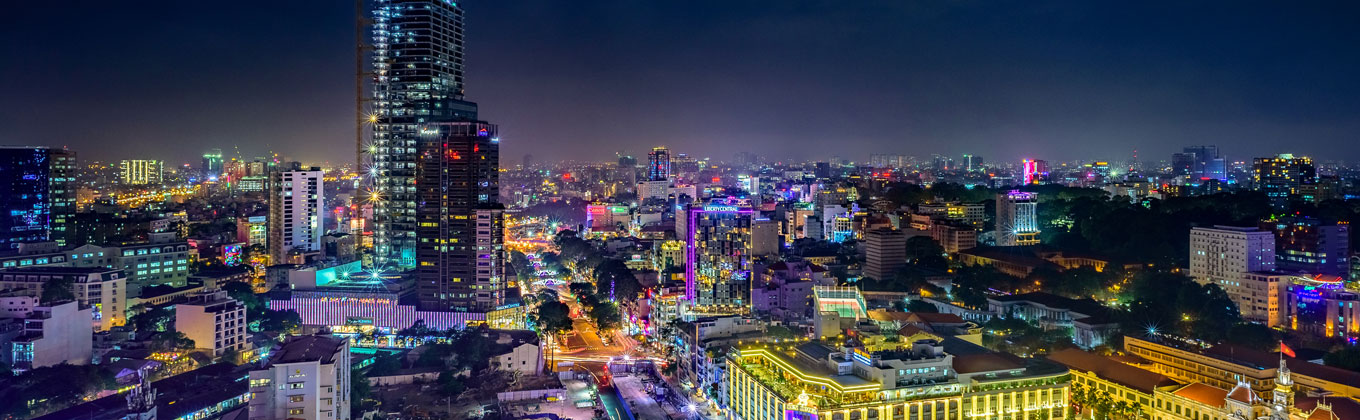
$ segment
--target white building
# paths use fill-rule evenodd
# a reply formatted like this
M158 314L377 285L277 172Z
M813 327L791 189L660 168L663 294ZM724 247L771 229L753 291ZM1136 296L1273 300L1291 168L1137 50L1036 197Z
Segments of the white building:
M214 356L220 356L229 350L243 351L246 341L246 325L245 306L228 296L224 290L214 289L189 296L188 302L177 304L175 312L175 330L184 333L186 337L194 341L196 348L211 350Z
M62 279L70 281L72 285L72 293L81 307L88 308L93 331L106 331L115 326L120 326L126 323L126 312L127 304L125 279L123 275L123 270L99 267L75 267L42 266L0 270L0 290L10 290L12 294L35 297L42 297L44 284L55 279Z
M1276 266L1275 238L1272 232L1249 227L1216 226L1212 228L1193 228L1190 233L1190 276L1201 284L1214 283L1224 286L1228 282L1238 282L1249 272L1273 272Z
M1029 192L1012 191L998 195L996 201L996 225L995 238L997 246L1014 246L1035 245L1039 243L1039 228L1037 220L1037 194Z
M274 262L278 263L286 261L286 255L292 251L313 252L321 250L321 239L324 232L323 220L324 192L323 179L324 173L318 167L311 170L274 172L272 176L270 199L270 214L268 218L269 250Z
M508 347L508 350L500 354L492 356L493 366L501 370L520 373L521 375L530 376L537 375L543 372L544 362L538 336L530 331L516 331L506 330L500 331L496 343ZM497 334L494 330L491 334Z
M249 419L254 420L271 420L298 419L305 420L350 419L351 368L348 341L342 338L333 338L328 335L292 336L272 353L268 362L262 370L254 370L249 373L249 384L251 395L249 406Z
M83 308L73 300L48 306L38 306L37 298L29 296L0 298L0 319L5 319L2 330L18 328L17 335L8 340L2 351L6 354L1 360L10 364L15 371L22 371L64 363L76 365L87 365L92 357L93 347L90 308Z

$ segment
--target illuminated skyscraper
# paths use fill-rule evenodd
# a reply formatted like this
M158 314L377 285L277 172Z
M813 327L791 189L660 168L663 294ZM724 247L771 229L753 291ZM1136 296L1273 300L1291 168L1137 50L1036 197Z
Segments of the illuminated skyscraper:
M1049 169L1047 161L1043 160L1034 160L1026 159L1022 161L1022 175L1023 183L1027 185L1038 184L1047 178L1049 174Z
M213 178L222 174L223 170L223 161L221 149L212 149L204 153L201 167L200 169L204 178Z
M120 164L120 178L123 185L157 185L162 183L163 163L157 160L123 160Z
M750 269L750 260L752 244L751 229L754 212L748 201L732 199L722 200L716 199L705 205L691 204L687 211L687 222L685 226L686 247L686 299L705 307L720 307L739 308L749 304L751 274Z
M653 181L663 181L668 180L671 174L671 161L669 151L666 147L656 147L649 153L648 180Z
M1296 157L1291 154L1281 154L1275 157L1259 158L1254 159L1253 175L1254 189L1264 192L1274 205L1278 207L1286 207L1291 199L1298 195L1302 186L1315 184L1318 180L1316 169L1309 157Z
M463 100L463 10L454 2L446 0L374 0L371 29L373 88L372 109L373 139L367 150L371 159L369 174L372 178L376 220L375 249L378 265L415 266L417 188L416 184L417 158L420 154L420 129L424 124L476 120L477 104Z
M1012 191L998 195L996 201L996 245L1001 246L1011 246L1034 245L1039 243L1039 230L1037 220L1037 194L1029 192Z
M507 284L503 276L505 256L504 244L503 207L499 201L499 142L496 125L481 122L448 122L421 125L420 155L417 161L416 179L417 259L417 293L420 310L436 311L488 312L505 303Z
M65 246L67 241L67 227L76 210L74 183L76 167L76 157L73 151L43 147L7 147L0 147L0 249L16 247L18 243L29 242L56 241L59 246Z

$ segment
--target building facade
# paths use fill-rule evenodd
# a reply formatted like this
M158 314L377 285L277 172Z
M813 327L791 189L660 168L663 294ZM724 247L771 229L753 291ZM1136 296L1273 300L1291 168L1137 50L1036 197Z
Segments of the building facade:
M372 193L375 205L375 251L378 264L408 267L416 266L417 222L417 168L421 145L423 125L431 123L476 120L477 104L463 100L464 87L463 10L456 2L437 0L377 0L372 3L370 32L373 85L372 114L367 118L373 129L372 140L365 150L371 160L370 171L373 178Z
M1281 154L1274 157L1255 158L1253 164L1253 186L1255 190L1265 193L1274 206L1282 208L1288 206L1290 200L1297 198L1302 186L1317 183L1317 171L1311 159L1307 157L1296 157L1291 154Z
M716 199L705 205L691 204L686 210L688 222L686 226L686 299L696 302L698 306L741 308L749 305L751 276L751 226L754 212L747 202L734 199L721 200Z
M42 147L6 147L0 147L0 249L14 249L21 243L55 241L61 246L66 246L68 226L73 220L76 210L76 197L75 184L76 158L75 153L67 150Z
M91 317L91 309L82 307L77 302L69 301L40 306L36 298L29 297L18 299L0 297L0 322L19 327L18 335L8 339L9 346L0 350L8 354L6 360L14 371L18 372L65 363L76 365L85 365L91 363L92 351L92 330L88 321Z
M249 374L249 383L251 395L249 406L249 418L253 420L293 419L306 420L350 419L351 368L349 344L347 340L320 335L291 337L272 353L266 365L261 370L252 370Z
M417 220L417 293L420 309L468 312L487 312L503 304L508 283L503 277L505 260L503 206L499 204L499 142L496 125L481 122L430 123L422 127L421 154L418 161L416 191L418 199Z
M1350 270L1348 258L1350 254L1349 224L1326 223L1317 218L1297 216L1271 217L1261 222L1260 229L1271 231L1275 234L1276 264L1278 270L1294 273L1313 274L1348 277Z
M126 310L128 306L126 280L123 275L124 270L99 267L86 268L78 267L41 266L0 270L0 290L8 290L14 294L35 297L41 297L46 284L51 281L59 281L70 282L72 293L80 307L89 309L89 320L94 331L107 331L113 327L126 324Z
M319 252L321 248L321 238L324 233L324 174L318 167L311 170L275 172L271 174L270 213L267 219L269 240L268 245L272 261L276 263L287 261L289 254Z
M998 195L996 199L996 245L1001 246L1012 246L1035 245L1039 243L1039 228L1037 220L1037 194L1028 192L1012 191Z
M881 280L888 280L895 274L896 270L905 265L906 259L906 236L901 230L879 229L865 232L865 264L862 272L865 277Z
M163 162L156 160L122 160L120 163L120 179L123 185L158 185L162 183L163 171Z
M1190 276L1201 284L1215 283L1223 286L1230 282L1238 282L1249 272L1270 272L1276 270L1276 260L1274 236L1271 232L1249 227L1216 226L1212 228L1195 227L1190 230Z
M246 325L245 306L227 296L226 292L219 289L213 289L190 295L187 302L176 304L175 315L175 330L184 333L186 337L194 341L196 348L210 350L214 356L220 356L229 351L241 351L246 349Z

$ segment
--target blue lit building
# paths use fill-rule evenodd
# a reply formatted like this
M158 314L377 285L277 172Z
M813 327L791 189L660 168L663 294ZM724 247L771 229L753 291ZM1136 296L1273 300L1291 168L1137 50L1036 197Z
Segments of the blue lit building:
M67 239L67 228L76 211L74 184L76 161L75 153L67 150L42 147L2 146L0 150L0 250L14 248L20 243L54 241L65 247Z

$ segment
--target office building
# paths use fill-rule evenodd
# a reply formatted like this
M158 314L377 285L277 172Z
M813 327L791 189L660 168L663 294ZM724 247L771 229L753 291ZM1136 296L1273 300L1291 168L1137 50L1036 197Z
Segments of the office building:
M685 232L687 253L686 260L686 298L700 306L738 308L746 306L749 302L751 275L750 259L751 255L751 227L754 215L747 200L730 199L715 199L705 205L690 204L686 211L687 225Z
M668 181L671 175L671 160L669 150L665 147L654 147L648 155L648 171L647 176L649 181Z
M23 147L5 146L0 148L0 250L17 248L19 243L54 241L60 246L66 246L68 239L68 226L73 220L76 210L76 193L75 189L76 163L75 153L67 150L42 147Z
M246 318L244 305L229 297L225 291L218 289L212 289L190 295L187 301L175 305L175 320L174 329L182 333L195 343L195 348L208 350L215 356L221 356L229 351L241 351L246 349Z
M16 372L61 364L84 365L91 363L92 353L92 330L88 321L91 317L91 310L71 301L59 302L40 305L37 298L30 296L17 297L0 297L0 337L8 337L5 348L0 348L0 359ZM17 335L4 334L14 331Z
M1307 157L1296 157L1291 154L1281 154L1274 157L1255 158L1253 166L1253 186L1255 190L1264 192L1274 206L1282 208L1287 206L1291 200L1298 198L1301 187L1317 183L1317 172L1311 159Z
M128 305L126 280L123 275L123 270L100 267L66 267L49 265L45 266L0 269L0 290L5 290L14 295L41 297L45 286L49 281L62 280L71 282L71 291L79 305L90 310L88 319L94 331L107 331L112 327L124 325L127 321L125 312Z
M865 232L865 248L866 258L863 273L864 277L880 280L887 280L892 278L898 269L905 265L906 257L906 236L903 231L888 229L878 229Z
M1226 159L1220 155L1218 147L1213 145L1185 147L1182 153L1173 154L1173 170L1178 175L1188 176L1190 182L1196 184L1209 180L1228 181Z
M984 160L982 156L968 154L964 154L962 160L962 169L969 172L984 170L983 166Z
M262 369L249 371L249 384L251 395L249 403L249 420L297 419L302 420L350 419L351 358L348 340L341 338L334 338L327 335L291 336L271 353L269 360Z
M321 251L321 238L324 233L324 174L318 167L310 170L275 172L271 174L272 182L268 221L269 249L272 262L277 263L288 261L291 253L312 253Z
M1277 216L1260 222L1260 229L1274 232L1275 238L1276 264L1278 270L1286 272L1348 277L1350 270L1348 258L1350 254L1349 237L1349 224L1327 223L1317 218L1301 216Z
M1270 272L1276 270L1276 259L1274 237L1272 232L1251 227L1216 226L1212 228L1193 227L1190 233L1190 276L1201 284L1216 283L1222 286L1230 282L1239 282L1249 272Z
M120 180L123 185L158 185L162 183L163 171L163 162L156 160L122 160L120 163Z
M876 348L855 345L831 346L816 341L789 346L741 345L726 358L728 408L735 418L752 420L819 419L882 419L1067 418L1070 380L1067 369L1059 365L1028 364L992 353L959 339L927 339Z
M203 154L200 170L204 179L210 180L214 180L224 173L224 163L221 149L211 149Z
M918 214L926 215L932 218L970 225L976 229L981 230L985 219L985 205L982 203L928 203L919 205L917 209Z
M94 245L85 245L62 253L60 259L73 267L107 268L115 270L121 270L125 279L126 295L130 300L140 297L143 288L160 285L182 287L187 284L189 264L189 247L187 242L183 241L158 242L103 247ZM48 264L60 264L57 256L46 257ZM34 265L41 265L37 259Z
M503 207L499 202L499 142L496 125L483 122L449 122L423 125L416 179L417 215L417 293L420 309L435 311L488 312L504 304L508 285L503 276L505 260L503 218Z
M417 170L423 126L432 123L477 120L477 104L463 100L464 62L463 11L456 2L440 0L374 0L372 4L370 20L371 69L373 80L372 113L366 122L372 125L372 142L364 148L370 157L375 221L375 262L380 266L414 267L416 263L417 223Z
M937 222L931 224L928 230L930 237L940 244L946 253L955 254L961 251L971 249L977 246L977 230L970 225L964 225L954 224L947 222Z
M774 257L779 255L782 249L782 242L780 239L780 223L766 218L758 218L753 221L751 232L751 241L752 245L751 252L752 256L759 257Z
M1037 219L1037 194L1028 192L1013 191L997 195L996 202L996 227L995 238L997 246L1014 246L1035 245L1039 243L1039 229Z

